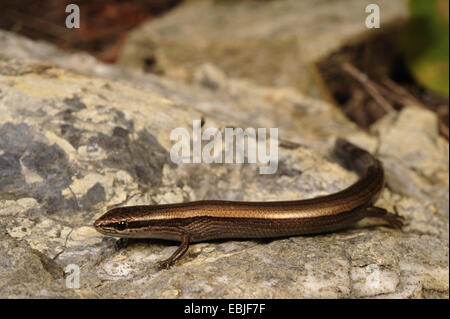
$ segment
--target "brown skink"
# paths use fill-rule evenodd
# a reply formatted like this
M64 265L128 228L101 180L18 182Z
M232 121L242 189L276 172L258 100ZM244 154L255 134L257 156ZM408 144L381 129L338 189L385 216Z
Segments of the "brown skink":
M336 157L345 165L356 171L360 177L358 181L342 191L328 195L304 200L260 202L209 200L172 204L121 207L112 209L95 221L94 226L96 230L105 235L129 238L151 238L180 241L180 246L168 259L158 263L159 269L168 268L185 254L190 243L216 239L239 238L263 238L280 237L336 231L347 227L366 217L379 217L385 220L394 228L401 228L403 218L373 205L385 185L382 163L369 153L342 139L337 139L334 150Z

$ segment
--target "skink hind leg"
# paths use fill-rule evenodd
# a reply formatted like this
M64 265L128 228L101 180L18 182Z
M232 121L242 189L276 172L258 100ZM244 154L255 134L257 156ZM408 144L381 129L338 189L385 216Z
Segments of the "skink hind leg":
M157 264L157 268L158 270L167 269L169 268L186 253L189 247L189 236L187 235L183 235L182 240L180 245L174 253L167 259L163 261L158 262Z
M401 229L404 223L404 217L397 214L389 213L386 209L378 207L372 206L368 207L366 207L362 209L362 214L363 212L364 217L377 217L383 219L388 222L390 226L396 229Z

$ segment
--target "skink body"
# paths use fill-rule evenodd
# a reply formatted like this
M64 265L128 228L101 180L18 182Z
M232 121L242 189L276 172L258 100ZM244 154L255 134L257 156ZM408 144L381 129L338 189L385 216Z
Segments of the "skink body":
M367 152L342 139L337 139L335 147L335 154L342 163L356 171L360 177L358 181L342 191L328 195L304 200L265 202L247 202L210 200L173 204L120 207L112 209L95 221L94 226L99 232L110 236L140 238L152 238L181 241L181 245L169 259L159 263L159 268L168 268L186 252L190 242L206 241L211 239L284 237L288 236L336 231L347 227L366 217L379 217L384 219L392 226L399 229L402 225L401 217L388 212L384 209L372 206L384 187L384 172L381 162Z

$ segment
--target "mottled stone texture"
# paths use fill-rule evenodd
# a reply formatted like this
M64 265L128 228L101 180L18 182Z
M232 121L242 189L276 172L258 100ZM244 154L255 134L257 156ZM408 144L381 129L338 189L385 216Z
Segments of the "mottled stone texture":
M315 62L351 42L377 33L381 29L367 29L365 22L367 15L365 8L371 2L356 0L339 0L327 1L305 0L249 1L226 1L205 0L201 1L188 1L162 17L143 24L131 33L126 40L118 62L123 65L189 82L195 79L197 68L205 63L210 63L219 67L229 76L234 78L249 79L261 85L280 87L294 87L310 95L316 96L320 95L314 69ZM406 19L407 13L407 2L401 1L379 0L375 2L379 7L381 27L396 26Z
M146 75L101 64L84 56L66 55L43 43L37 43L0 31L0 41L9 45L0 48L0 297L50 297L235 298L448 298L448 184L448 143L439 136L435 114L411 106L378 122L370 134L361 132L330 105L304 96L294 89L265 87L228 77L213 65L203 65L196 70L196 85L190 86L152 75ZM388 183L377 204L405 217L407 223L402 232L385 227L375 220L368 221L348 230L336 233L259 241L221 241L193 244L187 255L170 270L156 271L154 263L168 257L176 248L176 243L153 240L130 240L127 247L117 250L115 239L102 236L93 229L92 222L110 207L117 205L169 203L203 199L254 200L284 200L308 198L337 191L356 181L356 176L335 163L329 151L335 136L345 137L374 153L385 164ZM185 164L177 166L170 161L170 131L177 127L192 128L193 119L204 119L204 127L278 127L280 139L278 171L273 175L259 175L258 165ZM80 267L80 289L67 288L63 274L70 263ZM48 53L45 62L31 59L42 59L43 51Z

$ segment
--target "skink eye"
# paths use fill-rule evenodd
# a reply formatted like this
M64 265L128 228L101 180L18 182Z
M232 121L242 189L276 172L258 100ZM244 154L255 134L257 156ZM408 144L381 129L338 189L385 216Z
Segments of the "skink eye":
M120 231L124 230L125 229L127 225L125 221L119 221L121 222L117 222L114 226L114 228L115 228Z

